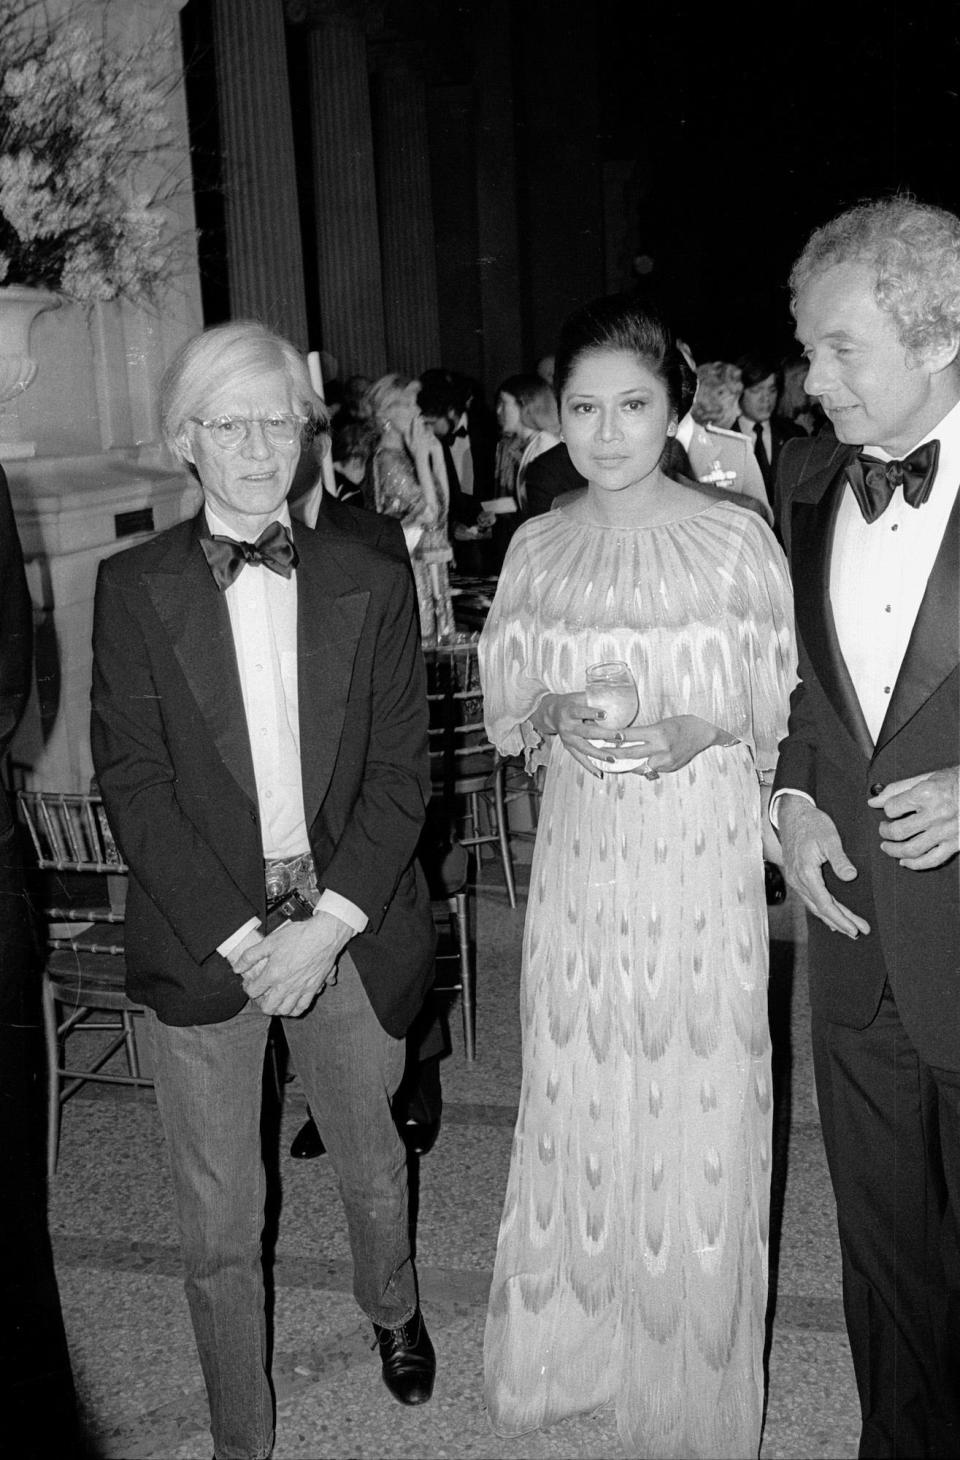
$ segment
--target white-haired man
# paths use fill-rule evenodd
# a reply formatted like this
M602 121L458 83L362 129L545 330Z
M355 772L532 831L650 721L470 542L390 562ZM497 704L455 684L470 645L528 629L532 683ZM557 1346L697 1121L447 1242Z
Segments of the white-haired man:
M960 888L957 859L960 738L960 621L958 613L960 438L960 218L905 197L860 205L813 233L790 276L797 333L809 364L805 388L824 408L837 436L785 444L778 483L783 535L794 576L800 676L781 753L771 813L781 835L786 876L808 909L813 1042L820 1114L838 1211L845 1310L862 1409L861 1457L960 1455Z
M358 535L317 533L290 518L287 500L304 433L324 415L296 349L254 322L210 329L186 344L163 378L160 412L167 442L198 475L205 502L197 516L101 564L95 610L91 748L108 816L130 869L125 941L128 991L147 1007L158 1099L173 1173L190 1308L208 1392L217 1457L267 1457L275 1441L260 1248L265 1203L259 1116L263 1062L271 1015L282 1018L287 1044L339 1178L354 1260L354 1295L375 1326L384 1380L396 1399L411 1405L430 1399L436 1362L418 1304L407 1211L406 1153L388 1103L404 1072L405 1034L432 979L433 927L426 884L414 858L429 793L425 681L410 568Z

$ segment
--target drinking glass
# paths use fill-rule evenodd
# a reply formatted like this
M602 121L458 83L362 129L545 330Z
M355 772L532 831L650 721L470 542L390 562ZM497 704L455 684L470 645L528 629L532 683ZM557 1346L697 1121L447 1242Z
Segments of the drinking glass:
M603 710L602 725L614 729L624 729L633 723L638 713L639 705L637 686L628 664L622 661L610 661L589 666L586 672L586 695L588 704L593 708Z

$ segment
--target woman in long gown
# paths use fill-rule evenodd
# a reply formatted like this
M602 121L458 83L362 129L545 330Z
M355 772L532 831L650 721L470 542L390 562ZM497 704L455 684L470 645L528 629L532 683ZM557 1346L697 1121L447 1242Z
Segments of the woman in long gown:
M768 942L761 832L776 847L764 813L795 672L791 600L784 556L766 523L716 488L664 477L659 458L691 394L692 378L666 327L629 300L600 300L568 319L561 336L556 378L564 440L589 489L557 511L529 520L514 537L479 646L488 732L500 751L547 763L525 927L521 989L523 1088L489 1303L485 1340L485 1396L495 1431L512 1436L613 1401L626 1454L653 1457L744 1457L758 1453L762 1408L772 1104L767 1006ZM626 660L639 686L639 714L626 733L606 726L583 689L589 664Z
M397 518L402 524L415 580L423 641L446 640L455 632L448 570L454 554L448 536L449 485L441 445L422 418L418 402L420 382L392 372L373 383L364 393L359 407L368 437L369 504L378 512Z

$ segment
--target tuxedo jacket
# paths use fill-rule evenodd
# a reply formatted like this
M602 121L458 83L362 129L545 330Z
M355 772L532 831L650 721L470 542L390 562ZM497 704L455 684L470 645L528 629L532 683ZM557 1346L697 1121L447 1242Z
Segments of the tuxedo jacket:
M872 1020L888 978L902 1021L921 1056L933 1064L960 1070L960 873L956 856L942 867L920 872L905 869L881 850L878 826L884 815L866 805L872 787L957 764L960 747L960 521L954 504L876 744L872 740L839 646L829 596L830 559L837 513L846 482L846 466L859 449L824 437L788 442L783 451L778 489L783 502L782 529L794 586L800 680L792 698L788 733L781 745L775 789L792 787L807 792L835 823L858 877L844 884L825 866L823 875L832 894L871 924L871 933L854 941L830 932L817 918L809 918L811 998L816 1013L848 1027L863 1028Z
M792 439L807 438L801 427L774 415L769 421L772 451L770 461L765 465L754 452L769 500L772 504L774 496L774 484L783 448L787 441ZM734 428L740 431L754 444L756 435L752 430L748 432L744 430L738 418Z
M215 949L251 917L265 918L263 855L255 779L228 610L198 543L205 518L198 516L101 563L95 600L91 740L96 772L112 828L130 868L125 937L128 991L171 1025L202 1024L229 1019L247 1003L240 978ZM345 529L317 532L293 521L297 554L297 638L300 753L306 822L320 880L366 912L369 927L348 946L382 1026L397 1038L405 1033L432 978L433 925L426 885L413 859L429 793L425 676L410 568Z

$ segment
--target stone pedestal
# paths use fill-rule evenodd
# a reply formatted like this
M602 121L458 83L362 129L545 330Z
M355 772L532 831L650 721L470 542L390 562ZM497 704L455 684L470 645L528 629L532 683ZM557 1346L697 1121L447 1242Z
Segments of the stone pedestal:
M89 746L89 700L92 658L93 601L99 560L181 520L199 506L199 488L181 472L139 462L133 452L5 464L35 610L35 689L10 751L16 781L32 789L87 790L93 772Z
M86 790L92 773L89 745L89 703L93 599L99 560L181 519L199 504L198 488L170 462L159 443L159 381L175 351L202 326L185 106L177 17L182 0L131 0L122 6L90 0L81 16L95 32L94 46L152 47L165 55L171 81L165 104L174 142L158 163L180 184L169 203L171 233L182 241L179 272L152 309L117 300L86 309L68 302L37 317L31 333L31 350L38 372L19 402L20 428L36 445L36 455L27 461L0 454L8 478L36 614L36 691L10 751L15 780L34 788ZM55 23L72 8L74 0L48 0L42 11Z

